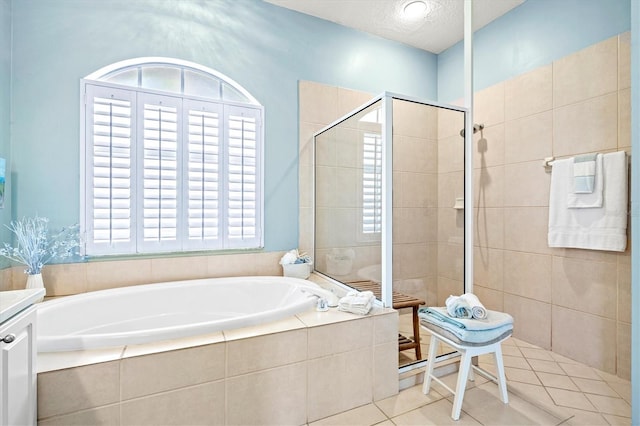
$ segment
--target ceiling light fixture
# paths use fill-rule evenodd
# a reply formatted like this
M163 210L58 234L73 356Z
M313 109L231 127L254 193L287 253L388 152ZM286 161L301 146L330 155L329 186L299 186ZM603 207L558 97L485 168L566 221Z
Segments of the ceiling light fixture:
M428 14L429 10L428 5L423 1L420 0L416 1L412 1L406 4L403 9L404 16L409 19L417 19L422 17Z

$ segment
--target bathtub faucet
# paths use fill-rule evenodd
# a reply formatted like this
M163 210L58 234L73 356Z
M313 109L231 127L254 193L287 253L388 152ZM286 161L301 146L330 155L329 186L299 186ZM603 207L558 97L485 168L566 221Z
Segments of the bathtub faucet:
M338 306L339 297L332 292L328 290L324 289L319 286L300 286L301 290L305 291L317 296L326 300L329 307L334 307Z

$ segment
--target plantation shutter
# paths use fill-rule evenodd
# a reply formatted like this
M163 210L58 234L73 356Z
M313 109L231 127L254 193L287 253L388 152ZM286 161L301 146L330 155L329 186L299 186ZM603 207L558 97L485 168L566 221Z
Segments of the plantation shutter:
M213 249L222 247L220 219L221 194L221 180L220 171L222 122L222 105L214 103L189 100L184 100L184 107L185 137L186 143L185 166L186 173L184 190L187 197L187 240L184 245L191 249Z
M107 253L135 253L135 241L132 225L132 219L135 215L135 207L132 203L135 191L135 179L131 170L135 157L132 132L135 127L135 92L91 85L87 85L85 100L86 105L85 138L86 142L85 151L85 195L84 199L86 212L85 225L87 236L87 250L92 253L100 254Z
M181 189L178 184L181 180L179 164L181 160L180 146L181 128L179 120L182 100L176 97L139 93L138 98L139 135L138 150L138 169L142 175L138 179L138 207L143 216L138 222L138 250L144 252L177 250L181 248L181 237L178 231L181 219L179 215Z
M262 199L261 189L259 183L261 179L260 173L261 155L258 138L261 124L259 118L259 110L250 108L230 106L225 106L225 123L227 143L226 159L225 163L227 168L226 209L226 239L229 248L261 245L261 234L262 220L259 207Z
M363 195L362 232L365 234L381 233L382 215L382 140L380 135L371 133L365 133L363 139Z

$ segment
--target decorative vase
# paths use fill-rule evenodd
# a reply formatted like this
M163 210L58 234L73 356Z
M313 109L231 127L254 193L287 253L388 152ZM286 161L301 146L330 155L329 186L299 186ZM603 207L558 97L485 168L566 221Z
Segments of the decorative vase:
M46 289L44 286L43 281L42 274L28 274L27 277L26 289L35 289L44 288L45 290L45 295L46 293ZM38 301L43 301L44 295L43 298Z

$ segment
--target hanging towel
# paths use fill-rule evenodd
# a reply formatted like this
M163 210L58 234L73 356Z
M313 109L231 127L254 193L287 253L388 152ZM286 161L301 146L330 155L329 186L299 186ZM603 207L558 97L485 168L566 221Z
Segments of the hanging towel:
M574 177L574 188L573 192L578 194L591 193L594 191L594 187L596 171L596 158L597 154L585 154L574 157L573 175Z
M572 180L573 178L573 190L568 192L567 199L568 208L600 208L603 204L604 179L603 166L603 154L597 154L594 158L594 176L591 176L593 188L592 192L588 193L588 192L579 193L576 189L577 185L576 178L576 166L582 164L587 164L587 162L582 162L576 163L576 161L579 157L574 157Z
M550 190L548 243L549 247L565 247L598 250L605 250L622 252L626 250L627 237L626 233L628 196L627 159L624 151L602 154L603 194L603 206L598 208L569 209L567 203L567 196L572 189L571 185L573 159L556 160L553 165Z
M447 312L451 317L456 318L461 318L468 319L472 318L472 308L470 304L465 300L457 296L450 295L445 302Z

